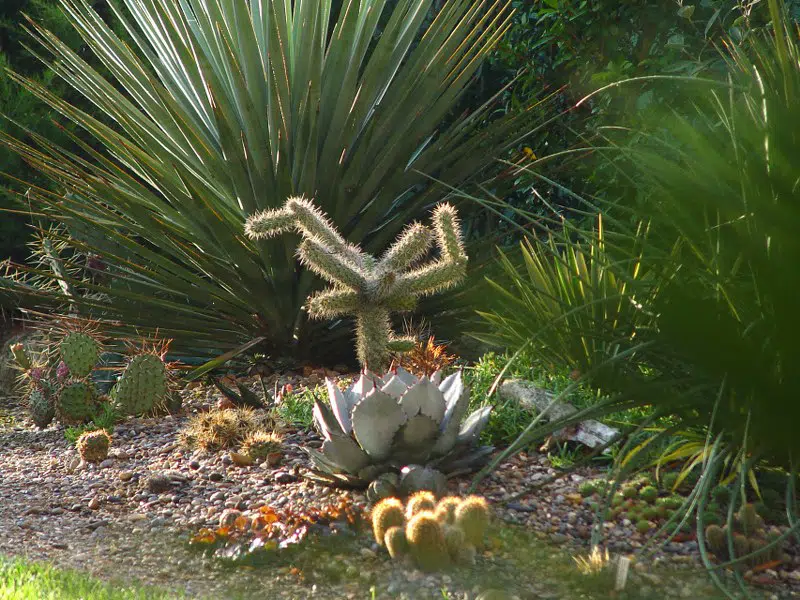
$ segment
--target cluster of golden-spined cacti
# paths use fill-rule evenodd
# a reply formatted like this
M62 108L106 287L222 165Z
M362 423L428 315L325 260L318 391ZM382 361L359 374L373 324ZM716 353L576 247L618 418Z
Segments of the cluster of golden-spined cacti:
M372 512L373 534L378 544L386 547L392 558L410 557L419 568L426 571L433 571L445 568L455 563L471 563L474 559L476 550L483 546L490 518L489 508L485 499L478 496L470 496L463 499L451 496L438 501L432 493L424 491L411 496L405 506L396 498L389 498L377 503Z
M357 347L359 361L374 371L387 369L392 351L412 349L414 340L397 337L392 330L390 316L391 312L412 310L419 298L454 286L465 277L467 260L456 212L450 204L441 204L433 211L433 229L418 223L410 224L380 259L367 254L358 247L347 243L324 214L309 201L301 197L292 197L281 209L268 210L252 215L246 222L245 233L253 239L268 238L294 229L303 237L297 253L303 264L334 286L309 298L306 308L311 318L335 318L347 315L356 317ZM419 261L428 253L435 240L440 257L420 266Z
M241 448L243 454L254 460L262 458L271 453L280 451L282 438L278 432L274 431L276 424L274 418L267 413L248 408L215 408L191 418L186 427L181 431L179 438L182 444L191 449L197 448L210 453L225 449Z

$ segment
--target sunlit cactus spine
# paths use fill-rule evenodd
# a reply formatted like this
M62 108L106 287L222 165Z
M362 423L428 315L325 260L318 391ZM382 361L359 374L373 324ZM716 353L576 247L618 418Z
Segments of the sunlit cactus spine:
M301 197L291 197L282 208L264 211L253 215L246 222L245 233L253 239L268 238L294 229L304 238L298 249L298 257L303 264L331 283L332 287L318 293L309 298L306 309L312 318L327 319L353 315L356 320L357 354L360 362L375 372L388 368L391 352L409 349L415 340L396 336L391 327L391 312L412 310L420 297L450 288L459 283L465 277L467 259L455 209L450 204L440 204L433 212L433 230L419 223L410 224L379 260L363 252L359 247L347 243L324 214L309 201ZM434 239L439 251L439 258L422 265L417 263L429 252Z

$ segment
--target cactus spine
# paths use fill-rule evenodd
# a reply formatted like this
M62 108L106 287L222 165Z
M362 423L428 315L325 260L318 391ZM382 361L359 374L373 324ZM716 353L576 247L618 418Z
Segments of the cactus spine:
M410 224L381 258L377 259L345 241L324 214L309 201L301 197L291 197L282 208L260 212L247 219L245 234L254 239L268 238L294 229L304 238L297 251L301 263L331 283L332 287L310 297L305 308L312 318L334 318L347 315L355 316L358 358L362 365L376 372L387 369L391 351L407 348L412 340L396 337L391 327L391 312L413 310L419 297L452 287L465 277L467 261L455 208L448 204L439 205L433 212L433 230L419 223ZM440 258L421 266L415 264L429 251L434 239L440 253Z
M372 523L374 536L376 541L379 545L383 545L385 541L385 536L388 530L393 527L403 527L405 523L405 519L402 502L395 498L387 498L378 503L373 509L372 514Z

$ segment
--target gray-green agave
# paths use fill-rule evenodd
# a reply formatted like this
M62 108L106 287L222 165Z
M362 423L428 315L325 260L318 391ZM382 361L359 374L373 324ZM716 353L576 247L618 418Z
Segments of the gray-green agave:
M470 389L465 386L460 371L442 380L439 373L419 379L402 369L396 369L381 377L367 371L347 390L341 391L332 380L326 380L330 405L316 400L314 408L315 424L324 438L321 451L306 449L314 464L313 478L326 483L346 486L363 487L383 473L397 471L410 464L425 465L446 473L469 471L479 466L492 453L493 447L476 447L479 437L489 418L491 407L481 408L464 419L469 405Z

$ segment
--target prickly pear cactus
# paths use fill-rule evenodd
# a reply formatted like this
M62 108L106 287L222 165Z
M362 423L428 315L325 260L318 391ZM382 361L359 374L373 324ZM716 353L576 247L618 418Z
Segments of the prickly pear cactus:
M161 358L153 354L141 354L133 358L120 379L112 390L111 396L117 410L121 413L127 415L139 415L149 412L155 407L163 404L167 391L167 377L166 368Z
M77 382L69 383L61 388L58 397L57 407L60 419L66 423L82 423L92 418L94 406L94 397L93 388L85 382L79 381Z
M71 375L77 378L82 378L88 376L99 359L100 351L100 347L97 341L93 337L88 334L79 332L73 332L68 334L64 337L59 345L59 349L62 359L67 366Z
M55 404L47 393L41 389L33 389L28 396L28 410L30 415L36 426L43 429L51 423L55 415Z

